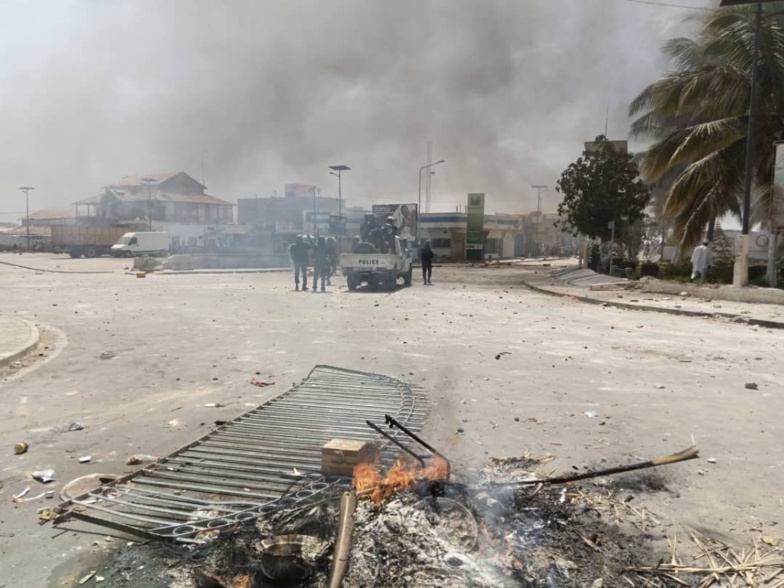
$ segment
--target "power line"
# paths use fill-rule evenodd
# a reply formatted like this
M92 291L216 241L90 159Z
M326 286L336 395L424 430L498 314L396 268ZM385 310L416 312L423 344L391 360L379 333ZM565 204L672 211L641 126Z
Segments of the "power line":
M709 11L714 10L711 8L699 7L691 5L682 5L670 3L662 2L657 2L653 0L625 0L628 2L657 6L666 7L678 8L703 11Z

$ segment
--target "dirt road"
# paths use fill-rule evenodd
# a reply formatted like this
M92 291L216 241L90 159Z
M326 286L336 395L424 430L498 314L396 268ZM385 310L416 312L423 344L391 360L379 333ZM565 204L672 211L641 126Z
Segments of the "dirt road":
M784 438L782 385L784 333L717 321L597 307L531 293L521 283L523 268L435 268L432 287L416 286L391 293L347 292L343 277L325 294L295 292L289 274L153 275L141 280L122 272L128 262L110 259L76 260L44 255L26 255L25 265L61 271L102 271L94 274L45 273L0 266L0 313L32 320L48 331L53 347L35 365L6 377L0 384L5 409L0 417L0 448L4 457L0 473L2 585L60 586L118 540L104 541L105 530L89 527L96 535L75 534L36 524L36 509L52 503L11 504L11 496L29 484L35 494L43 489L29 473L50 466L58 472L54 490L77 476L95 472L126 472L125 458L136 453L163 455L205 434L215 419L230 418L287 389L318 363L383 373L422 385L433 403L425 436L450 456L456 469L467 468L491 456L552 452L559 472L577 466L621 463L684 449L695 437L703 458L662 471L669 490L641 497L663 522L653 533L662 538L685 525L699 525L747 541L761 530L776 536L784 497L780 440ZM264 390L248 383L257 372L277 382ZM30 443L30 452L16 457L12 449L18 440ZM65 431L72 420L84 424L84 431ZM226 407L204 407L215 401Z

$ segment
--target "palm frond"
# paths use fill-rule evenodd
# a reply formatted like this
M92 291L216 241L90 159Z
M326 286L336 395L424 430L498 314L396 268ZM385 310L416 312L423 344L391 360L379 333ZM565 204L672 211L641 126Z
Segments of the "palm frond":
M689 38L682 37L669 40L663 45L663 51L673 62L678 70L684 71L692 69L699 66L703 62L701 45L696 41Z
M689 165L672 184L665 198L664 212L675 219L674 234L677 242L683 247L689 247L697 243L707 222L714 217L719 217L729 212L739 212L743 184L742 161L744 146L741 142L736 144L727 149L713 153Z
M670 157L669 166L681 164L685 162L702 158L714 152L721 151L736 142L744 139L746 130L742 122L735 117L699 124L684 130L689 132Z

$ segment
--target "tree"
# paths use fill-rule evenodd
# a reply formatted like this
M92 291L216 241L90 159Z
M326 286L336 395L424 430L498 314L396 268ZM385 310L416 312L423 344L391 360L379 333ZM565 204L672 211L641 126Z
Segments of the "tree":
M642 169L647 179L654 182L675 174L664 196L663 211L674 218L674 240L683 248L689 248L699 242L706 227L717 218L731 212L740 217L745 171L746 138L754 48L755 8L747 6L718 8L709 13L697 40L675 39L665 44L665 51L674 60L675 70L647 87L630 105L630 116L640 115L632 126L632 135L652 137L655 142L643 158ZM768 222L773 205L771 182L774 141L784 140L784 20L781 12L765 15L762 27L759 61L759 96L756 127L752 221Z
M618 151L606 137L600 135L596 140L596 150L587 151L564 171L556 185L556 190L564 196L557 210L562 219L555 223L562 230L576 235L581 233L593 239L609 242L612 232L610 222L615 221L615 235L622 242L627 231L643 218L650 196L647 186L639 177L639 170L632 155Z

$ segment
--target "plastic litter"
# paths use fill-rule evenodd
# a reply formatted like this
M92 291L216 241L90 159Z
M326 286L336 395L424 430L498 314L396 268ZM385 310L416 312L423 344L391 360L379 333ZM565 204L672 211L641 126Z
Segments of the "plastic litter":
M50 468L40 471L36 471L32 473L32 477L36 480L43 483L49 483L56 480L55 471Z
M126 465L138 465L145 462L150 462L157 461L158 457L150 455L141 454L137 454L129 457L126 461Z
M82 430L86 427L80 423L76 421L72 421L74 422L71 422L67 430L70 431L75 431Z
M596 411L588 411L584 412L584 415L589 418L597 418L599 415L600 414Z

